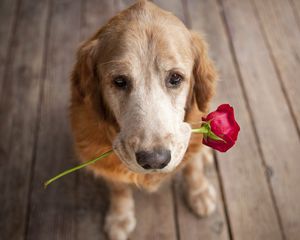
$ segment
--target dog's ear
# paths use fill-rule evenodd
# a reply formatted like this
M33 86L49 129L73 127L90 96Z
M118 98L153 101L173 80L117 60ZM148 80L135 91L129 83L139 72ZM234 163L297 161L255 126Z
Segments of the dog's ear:
M199 110L202 112L207 112L209 103L214 93L215 88L215 84L217 77L217 72L212 61L208 56L207 50L207 46L205 42L198 33L191 32L192 40L192 46L194 57L193 77L194 81L193 90L193 94L198 106Z
M89 97L90 97L93 91L93 86L97 82L97 78L95 66L95 58L98 40L89 40L80 46L77 52L77 61L75 65L74 69L72 73L71 80L73 88L73 92L79 100L85 101Z
M97 62L98 48L99 40L96 38L83 43L79 48L77 55L77 61L74 68L71 76L72 90L72 101L83 104L88 104L92 106L99 115L100 119L104 120L108 120L111 116L110 112L107 106L104 101L103 96L101 89L101 81L100 76L97 69Z

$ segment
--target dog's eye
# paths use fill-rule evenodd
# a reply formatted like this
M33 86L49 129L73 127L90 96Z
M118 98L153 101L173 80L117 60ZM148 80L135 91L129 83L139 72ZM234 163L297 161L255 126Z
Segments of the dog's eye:
M181 83L183 79L183 78L180 74L176 73L171 73L173 74L170 74L167 80L167 87L171 88L175 88L179 86Z
M117 88L122 89L126 89L128 86L128 80L126 76L124 76L120 75L122 76L118 76L113 79L113 83Z

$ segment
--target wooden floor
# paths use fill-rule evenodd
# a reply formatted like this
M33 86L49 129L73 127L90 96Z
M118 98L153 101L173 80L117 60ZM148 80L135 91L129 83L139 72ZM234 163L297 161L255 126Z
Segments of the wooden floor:
M300 240L300 234L300 24L300 0L166 0L154 2L174 13L191 28L205 33L211 50L211 55L219 69L221 75L213 108L226 101L235 106L237 118L242 128L237 146L225 154L215 154L215 165L207 171L219 192L218 211L209 218L199 220L188 209L183 200L179 175L173 183L165 185L160 192L151 195L135 191L137 227L131 238L135 240L157 240L161 239L200 240L218 239L223 240ZM0 0L0 207L0 239L7 240L32 239L41 240L65 239L76 240L106 239L102 226L108 204L107 191L103 182L82 171L66 177L44 191L42 185L43 181L60 171L77 163L73 153L67 114L69 95L69 73L74 60L74 54L79 42L88 37L118 11L128 6L133 1L111 0Z

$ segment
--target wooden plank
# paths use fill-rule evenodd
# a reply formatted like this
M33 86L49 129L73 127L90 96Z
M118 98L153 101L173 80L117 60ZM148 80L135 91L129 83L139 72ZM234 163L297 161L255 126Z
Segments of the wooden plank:
M79 25L80 7L79 1L75 4L71 1L56 1L53 6L54 10L52 27L51 31L53 35L50 35L51 43L48 50L51 54L48 73L49 72L45 85L45 97L43 109L47 109L42 114L42 126L45 126L45 130L40 131L40 139L37 157L39 159L46 155L47 157L37 165L36 172L41 174L36 176L35 182L39 183L47 178L51 175L47 169L51 169L52 175L62 170L76 164L71 141L68 118L69 80L68 82L69 73L74 61L75 49L78 44L79 38L86 38L98 29L112 12L109 1L88 1L84 2L82 11L83 17L81 27L81 36L78 35L79 31ZM104 223L104 213L107 208L107 191L103 182L95 180L92 175L83 171L61 180L56 186L52 186L44 193L39 185L35 185L32 202L33 208L30 225L29 238L38 239L53 239L53 237L60 239L105 239L105 234L102 227ZM61 95L58 99L57 92L66 92L66 95ZM67 31L70 27L77 29L69 33ZM54 130L51 125L60 126ZM46 165L44 161L51 165L51 167ZM55 140L59 135L60 141ZM59 24L64 21L64 25ZM42 224L47 221L47 225ZM45 148L49 150L46 153ZM60 198L56 198L59 194ZM55 72L55 75L50 73ZM53 143L51 146L49 142Z
M114 1L104 0L83 0L83 8L82 13L83 11L83 16L81 30L81 41L85 40L95 33L98 29L108 21L110 17L112 17L115 11L114 5Z
M169 1L163 0L153 0L152 2L160 7L165 10L170 11L180 19L185 22L185 18L183 9L182 2L178 0L174 1L171 4ZM116 0L116 10L119 11L128 7L136 2L135 0Z
M10 50L11 40L14 30L17 17L17 11L18 5L17 0L2 0L4 1L0 1L0 51L0 94L1 92L2 84L4 77L3 77L5 66L7 65L9 50Z
M137 221L136 228L130 237L130 239L137 240L141 239L150 240L154 239L165 240L170 240L177 239L176 235L174 209L174 198L173 200L171 185L165 183L158 192L150 193L143 191L136 190L134 194L135 204L135 210Z
M154 3L163 9L167 11L169 11L175 15L182 21L186 23L186 18L184 10L184 7L181 0L172 1L172 2L164 0L153 0L153 4Z
M297 19L299 28L300 28L300 1L298 0L291 0L290 3L291 4L294 11L294 14Z
M12 50L11 55L15 56L12 60L7 69L4 77L3 86L0 103L0 137L0 187L2 192L0 200L1 207L0 211L0 215L3 220L0 225L1 237L4 239L23 239L26 226L27 209L29 186L29 181L31 173L31 165L33 157L34 143L38 111L40 89L44 50L45 34L47 27L47 22L48 6L47 1L41 1L25 0L21 2L18 18L18 24L12 42Z
M254 1L255 5L255 9L261 22L262 31L270 48L274 63L281 79L286 96L292 109L292 111L298 125L298 133L300 136L300 100L299 96L300 88L300 83L299 79L300 73L300 24L293 13L293 10L290 4L282 0L277 0L273 1L267 0L269 1Z
M32 201L33 209L30 220L29 239L75 239L105 239L105 234L103 230L105 212L108 206L107 191L104 183L85 171L81 171L64 179L49 187L44 193L39 184L46 179L60 171L76 164L69 128L68 114L69 86L69 73L73 65L75 52L79 41L85 39L98 30L112 13L112 6L111 1L95 1L90 0L83 2L83 7L80 11L80 2L66 1L54 1L50 38L51 40L48 51L49 63L44 91L45 91L41 124L41 128L37 155L38 163L36 169L36 176L33 182L35 184ZM81 26L78 17L82 14ZM63 94L57 96L57 92L66 92ZM75 30L68 33L69 27ZM54 130L52 125L58 126ZM51 169L51 173L46 169ZM47 225L42 224L47 221ZM59 137L59 141L55 138Z
M94 178L93 175L85 171L81 171L76 182L77 186L76 209L76 223L76 235L78 240L84 239L95 240L102 239L106 239L106 234L103 229L105 221L105 215L108 209L109 203L109 193L107 188L103 180Z
M71 175L50 186L45 190L43 187L43 182L59 172L73 165L77 164L74 160L68 117L69 93L69 74L73 65L76 46L79 42L80 24L80 1L64 0L51 0L50 11L50 29L47 38L48 39L46 59L46 74L43 87L39 128L37 139L36 158L33 179L31 185L32 190L29 220L27 234L27 239L76 239L77 235L76 216L76 201L77 197L76 186L76 174Z
M115 0L115 11L118 12L123 10L134 4L137 1L133 0Z
M241 131L239 135L239 139L236 146L226 153L217 153L219 169L223 185L224 193L231 230L232 238L245 240L249 239L281 239L281 233L271 195L265 174L265 170L262 164L262 160L259 151L259 147L256 140L251 120L239 81L239 77L230 49L230 44L222 20L219 7L216 1L200 1L192 0L188 1L189 7L189 11L191 18L192 28L199 31L204 31L211 50L211 54L219 69L220 73L220 79L214 104L214 108L221 103L228 102L234 106L237 119L241 127ZM244 30L245 26L241 28L235 29L234 33L239 30ZM251 26L252 21L247 21L248 25L247 28ZM235 9L238 3L229 6ZM241 16L237 21L239 22L245 17ZM243 51L245 47L238 50ZM247 43L249 39L243 41ZM240 14L246 14L244 11Z
M255 12L253 6L250 1L224 0L224 8L229 29L233 45L243 80L244 85L253 117L253 122L256 126L258 138L267 168L271 169L272 174L269 179L278 209L284 232L286 239L298 239L300 234L300 207L299 203L300 195L300 189L298 185L300 178L299 172L300 168L299 156L300 152L300 143L298 134L285 98L280 85L280 82L271 58L272 53L269 52ZM275 42L284 48L288 47L276 32L278 31L282 36L289 31L290 37L289 43L294 45L291 48L281 49L298 54L298 46L296 37L300 34L297 28L282 30L286 27L280 19L285 17L291 21L286 3L278 6L277 1L264 1L265 7L259 4L258 10L264 18L264 24L267 28L266 21L272 21L269 25L268 34L275 39L268 39L273 42L271 46L273 51L275 47ZM298 72L296 58L285 55L284 59L278 66L286 61L292 65L288 73L295 83L294 88L298 88L296 81ZM276 57L279 52L276 48L273 56ZM276 26L274 33L270 30ZM289 82L286 78L285 83ZM289 23L293 26L292 22Z
M217 174L215 169L213 166L206 170L206 175L211 183L215 186L218 193L217 207L217 211L210 216L205 218L199 218L189 209L185 200L184 192L185 190L182 181L181 177L177 178L175 182L175 192L178 222L179 231L180 239L205 239L209 240L213 239L217 240L230 239L229 236L227 223L224 214L224 206L222 200Z

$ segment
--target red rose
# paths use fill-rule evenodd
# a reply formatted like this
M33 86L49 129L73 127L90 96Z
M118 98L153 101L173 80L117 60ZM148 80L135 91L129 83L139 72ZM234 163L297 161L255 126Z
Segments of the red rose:
M240 128L234 117L234 111L232 107L228 104L221 104L217 109L217 110L210 113L202 119L205 123L203 124L207 131L207 132L203 134L203 144L213 148L221 152L225 152L229 149L235 144Z

